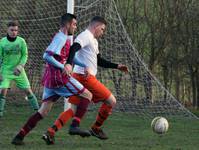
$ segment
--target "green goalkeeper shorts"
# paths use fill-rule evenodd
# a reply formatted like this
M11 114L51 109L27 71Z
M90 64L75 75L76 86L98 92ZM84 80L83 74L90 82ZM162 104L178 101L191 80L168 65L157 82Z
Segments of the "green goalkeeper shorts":
M22 71L20 75L18 76L13 75L9 75L3 74L2 77L3 79L0 83L0 88L9 88L12 81L13 83L13 80L18 88L23 89L30 88L30 84L26 74L25 71Z

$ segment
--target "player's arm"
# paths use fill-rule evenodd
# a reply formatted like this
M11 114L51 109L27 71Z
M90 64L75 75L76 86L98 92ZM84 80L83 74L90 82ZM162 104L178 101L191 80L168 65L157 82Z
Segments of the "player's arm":
M97 62L98 66L105 68L108 68L119 69L119 70L127 73L128 71L128 67L122 64L120 64L112 63L112 62L105 59L101 57L101 54L98 54L97 57Z
M1 72L1 68L3 61L3 54L2 56L3 52L2 43L0 39L0 81L4 80L2 78Z
M69 74L72 72L72 64L74 61L74 57L76 52L81 49L81 45L78 43L74 42L72 46L70 48L69 55L67 61L65 65L65 69L68 70ZM82 65L80 61L78 62L77 63L77 58L75 61L76 65L78 63Z
M83 67L86 66L82 61L81 63L81 60L76 59L75 54L77 51L86 46L90 43L90 41L88 37L83 32L79 34L75 40L73 44L70 48L69 56L67 60L67 63L65 64L70 64L70 66L73 62L78 65Z
M76 52L82 48L89 44L90 41L89 40L83 33L80 33L75 40L73 44L70 48L69 56L67 60L67 62L65 66L68 67L69 65L69 67L71 66L73 62L78 65L87 68L85 67L86 65L84 63L77 59L75 58L74 60L75 54Z
M74 44L70 47L69 55L67 61L66 65L67 64L73 65L72 64L74 60L74 57L76 52L81 49L81 45L80 44L75 42L76 43L72 43ZM77 63L80 61L76 59L75 58L75 62Z
M117 69L118 68L118 64L113 63L101 57L101 54L98 54L97 57L97 65L104 68L110 68Z
M26 63L28 58L28 54L27 45L24 39L22 42L21 55L21 59L19 65L21 65L25 66Z
M54 58L55 55L60 55L61 51L61 50L65 44L67 37L67 36L60 32L61 33L57 33L53 39L50 44L47 48L44 54L43 55L43 59L48 63L62 70L64 70L64 64L61 63Z
M59 62L54 58L52 54L45 52L43 56L44 59L49 63L58 68L63 69L64 69L64 65ZM86 65L80 60L76 57L75 58L74 56L73 63L82 67L86 67Z
M54 54L47 51L46 51L43 56L43 59L50 64L62 70L64 69L64 64L61 63L56 60L53 56Z
M18 76L22 71L26 63L28 58L28 54L27 45L25 41L25 40L22 41L21 54L21 58L19 63L14 70L14 75L17 75Z
M48 47L43 56L43 57L45 60L45 61L54 66L62 70L63 72L63 74L70 74L70 73L72 70L72 65L71 65L72 63L66 65L65 63L65 65L56 60L53 56L56 55L60 55L61 50L63 47L65 43L67 37L64 34L58 33L53 39L51 43ZM69 51L69 55L71 55L70 53Z

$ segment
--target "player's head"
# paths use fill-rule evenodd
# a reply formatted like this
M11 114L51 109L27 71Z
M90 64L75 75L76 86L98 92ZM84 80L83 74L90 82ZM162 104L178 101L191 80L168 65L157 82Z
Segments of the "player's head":
M96 16L92 18L90 22L89 27L93 29L93 33L95 38L99 38L104 34L107 23L105 19L103 17L99 16Z
M75 31L77 28L77 23L76 16L72 14L68 13L67 13L63 15L62 14L60 24L61 28L64 28L62 29L67 30L68 34L69 35L73 35Z
M7 25L8 26L7 33L9 36L9 37L14 38L18 35L18 25L19 27L18 22L19 21L14 20L10 21Z

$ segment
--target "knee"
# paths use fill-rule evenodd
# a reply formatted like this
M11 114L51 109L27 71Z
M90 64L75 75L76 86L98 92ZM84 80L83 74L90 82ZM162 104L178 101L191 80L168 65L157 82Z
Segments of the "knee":
M113 107L116 105L116 98L111 94L112 95L108 98L107 103Z
M43 118L47 116L50 111L50 109L45 109L41 107L38 111L40 113Z
M76 105L72 104L71 105L71 109L73 113L73 115L76 113L77 107Z
M49 112L48 110L43 111L45 110L38 110L38 111L41 115L43 118L47 116Z
M25 89L25 94L28 96L33 94L32 90L30 89L32 88L29 88Z
M116 104L116 98L114 97L112 101L112 106L113 108Z
M85 90L83 95L85 95L82 97L89 99L91 102L93 95L90 91L86 89L87 90Z
M89 90L88 92L88 99L91 101L93 97L93 95Z

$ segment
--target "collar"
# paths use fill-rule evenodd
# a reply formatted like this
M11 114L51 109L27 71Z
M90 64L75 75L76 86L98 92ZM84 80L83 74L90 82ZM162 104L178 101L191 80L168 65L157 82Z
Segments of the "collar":
M14 38L10 37L7 33L7 37L8 41L13 42L15 41L17 37Z

